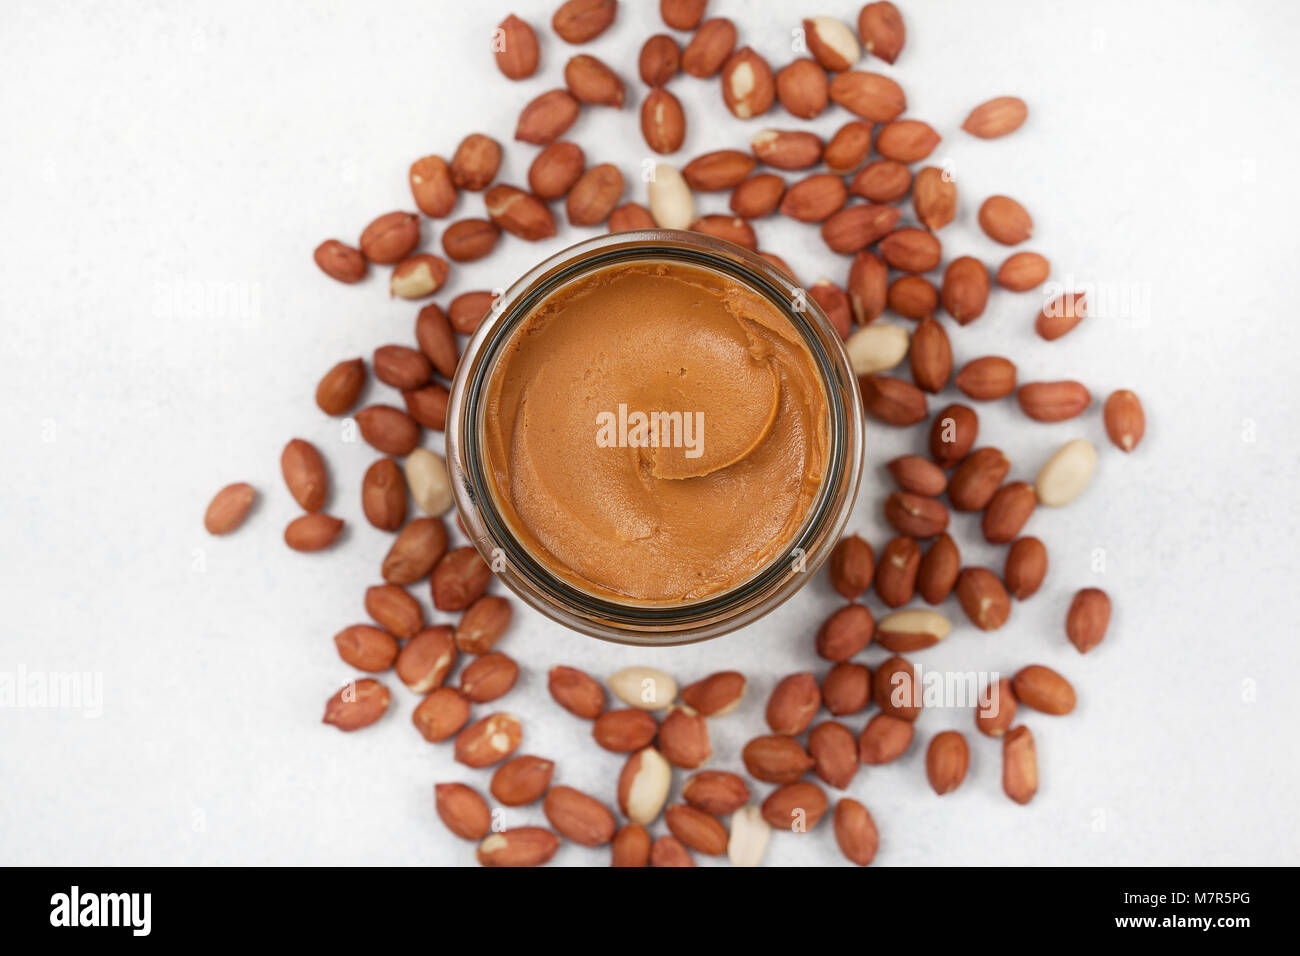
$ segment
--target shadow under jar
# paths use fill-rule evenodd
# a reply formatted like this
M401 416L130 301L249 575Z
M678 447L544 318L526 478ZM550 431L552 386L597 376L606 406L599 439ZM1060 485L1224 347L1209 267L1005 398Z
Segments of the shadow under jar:
M840 340L816 302L773 264L733 244L691 232L642 229L582 241L542 263L505 291L466 347L453 382L446 429L449 471L462 522L476 546L512 590L547 616L588 635L631 644L676 644L717 636L749 623L776 607L812 577L839 538L857 492L864 447L859 390Z

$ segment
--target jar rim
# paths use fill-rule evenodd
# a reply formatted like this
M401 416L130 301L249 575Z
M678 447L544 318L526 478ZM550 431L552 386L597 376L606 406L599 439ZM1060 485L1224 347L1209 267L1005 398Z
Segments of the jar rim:
M540 611L583 633L622 643L668 645L704 639L730 631L758 615L744 612L760 607L763 614L792 595L828 556L827 538L838 539L856 496L862 468L863 423L860 393L841 341L818 304L794 280L765 259L733 243L690 231L653 229L621 232L582 241L544 260L503 291L463 352L451 388L446 425L448 466L457 505L470 538L511 590ZM734 587L693 601L669 604L634 604L602 598L564 579L541 562L520 542L498 506L496 490L482 455L486 388L506 344L534 309L566 285L601 269L636 261L676 262L709 269L745 285L772 303L798 332L818 374L827 403L829 454L816 498L795 533L765 565Z

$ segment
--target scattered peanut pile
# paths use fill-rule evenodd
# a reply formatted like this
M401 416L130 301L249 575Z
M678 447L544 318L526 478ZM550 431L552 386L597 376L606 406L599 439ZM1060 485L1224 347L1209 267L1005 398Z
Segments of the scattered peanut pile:
M623 670L608 681L625 708L606 709L605 688L581 670L559 665L549 672L549 691L562 708L591 723L597 745L629 756L617 784L618 820L603 802L567 786L551 786L553 762L516 752L524 734L519 719L501 711L471 721L472 706L502 699L518 679L519 665L494 647L510 625L511 604L487 592L492 571L473 547L451 548L441 517L453 506L445 461L420 445L423 429L442 430L459 347L493 305L491 292L471 292L418 312L414 346L383 345L372 356L375 377L401 392L405 409L375 404L354 413L361 435L382 456L365 473L361 502L368 522L396 536L364 603L375 623L349 626L334 637L340 658L366 674L394 671L422 701L413 714L417 730L430 742L454 739L455 759L473 769L497 765L489 791L502 806L542 803L551 826L493 831L488 802L463 782L436 785L436 809L450 831L475 842L483 865L533 865L549 861L562 837L586 846L611 845L613 865L692 865L690 852L727 856L739 866L760 863L772 828L799 832L815 827L828 808L828 796L806 773L842 790L860 768L895 761L910 747L921 704L905 693L914 672L905 657L893 656L874 672L852 659L874 640L898 656L944 640L952 624L934 609L902 609L917 595L933 606L953 592L975 628L995 630L1042 585L1049 561L1042 541L1020 533L1036 507L1066 505L1088 484L1098 455L1086 440L1068 441L1044 465L1034 482L1004 482L1012 463L995 447L977 447L978 415L968 404L951 404L930 416L927 398L951 382L972 401L995 401L1013 394L1029 419L1055 423L1079 416L1092 402L1088 388L1076 381L1017 383L1017 366L1003 356L978 357L953 374L951 346L938 310L963 327L983 314L992 281L1017 292L1035 290L1050 276L1048 260L1034 251L1014 251L994 273L969 255L949 259L938 288L926 276L944 261L939 231L956 216L957 186L938 167L910 168L928 157L941 138L926 122L904 118L905 92L887 75L854 69L864 54L891 65L904 47L904 21L892 2L872 2L861 9L857 33L832 17L802 20L808 56L773 72L726 18L704 19L707 0L660 0L662 21L674 31L694 31L683 49L671 33L650 36L640 51L642 133L652 151L670 155L683 143L687 113L668 85L680 72L718 82L727 108L741 121L764 116L777 100L791 117L809 119L834 105L854 116L826 142L807 130L764 129L747 150L723 150L696 157L680 170L662 163L648 187L648 206L625 202L623 174L611 164L590 165L579 146L560 139L585 106L623 107L624 81L595 56L575 55L564 67L565 88L548 91L523 107L514 139L539 146L526 189L495 182L503 149L482 133L465 137L448 162L436 154L419 158L409 168L413 200L424 217L446 217L462 192L484 192L485 217L454 221L441 232L444 257L420 251L421 215L397 210L368 224L355 247L330 239L314 251L319 268L339 282L359 282L373 265L391 265L391 293L406 299L427 299L444 285L451 265L485 257L506 232L530 241L556 234L550 202L563 200L571 224L622 230L657 226L694 229L758 250L754 222L774 213L817 224L831 253L852 256L844 288L823 278L808 289L845 338L869 416L892 426L913 426L930 419L929 458L908 454L887 465L899 488L884 501L885 518L899 532L879 553L857 535L840 541L828 565L833 587L850 602L827 618L815 637L816 653L834 665L819 683L809 671L780 681L765 710L770 731L743 748L748 776L778 786L756 807L740 774L702 767L712 755L707 722L733 710L746 692L745 676L724 671L678 690L673 677L648 667ZM1076 694L1063 675L1031 664L988 691L973 717L978 732L1002 740L1004 791L1023 804L1038 788L1034 741L1028 727L1015 724L1019 704L1048 715L1071 712ZM322 512L330 479L318 449L295 438L281 455L282 477L304 513L284 529L289 547L314 552L335 542L343 521ZM326 703L325 722L352 732L378 721L391 701L388 687L368 677L347 685ZM986 541L1008 545L1001 577L992 569L966 566L948 529L950 508L981 513ZM603 33L617 17L617 0L569 0L556 10L550 26L565 43L582 44ZM866 807L845 796L833 810L835 837L848 860L866 865L878 849L877 829ZM537 71L540 51L533 26L510 15L494 35L497 66L511 80ZM941 795L961 785L970 762L966 737L949 730L930 740L925 763L929 783ZM1064 624L1068 639L1085 654L1106 635L1111 605L1104 591L1088 588L1077 593ZM1011 197L991 196L978 209L979 226L996 242L1015 247L1032 236L1031 215ZM315 402L328 415L348 415L366 382L366 364L359 358L339 363L320 380ZM1133 392L1117 391L1105 402L1105 428L1116 447L1132 452L1144 434L1143 408ZM1005 96L975 107L961 127L981 139L1008 135L1027 119L1023 101ZM222 488L207 510L206 527L213 535L235 531L249 511L256 491L243 483ZM1034 327L1048 342L1064 336L1087 316L1084 295L1067 292L1041 309ZM434 608L462 614L457 625L429 624L407 587L429 578ZM729 190L732 216L694 214L694 192ZM862 712L874 701L879 710L857 737L837 719L810 726L823 706L835 719ZM689 771L681 804L665 808L674 766ZM891 612L878 622L858 599L871 587ZM902 326L873 322L887 309L917 323L910 337ZM826 167L791 184L772 170L797 171ZM918 226L899 226L908 191ZM907 358L912 380L883 375ZM454 687L447 683L461 654L471 656ZM662 815L669 834L653 839L647 829ZM407 519L408 490L424 516Z

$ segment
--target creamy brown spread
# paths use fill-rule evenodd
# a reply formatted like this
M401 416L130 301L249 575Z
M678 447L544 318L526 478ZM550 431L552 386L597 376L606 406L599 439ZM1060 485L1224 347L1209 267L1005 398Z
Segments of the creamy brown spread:
M642 263L613 266L571 283L537 306L511 335L490 378L485 416L486 462L496 487L498 505L524 546L555 574L600 597L641 604L676 604L727 590L751 577L785 548L806 516L821 484L828 457L827 398L811 356L791 322L760 294L728 277L680 263Z

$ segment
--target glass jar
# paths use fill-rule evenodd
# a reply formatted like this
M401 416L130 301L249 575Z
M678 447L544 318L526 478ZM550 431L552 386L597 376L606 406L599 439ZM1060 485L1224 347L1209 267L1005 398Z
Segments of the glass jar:
M751 622L775 608L808 581L827 558L846 525L859 484L863 452L863 415L858 385L840 339L816 301L781 270L758 255L729 242L693 232L670 230L640 230L611 234L581 242L544 261L505 290L473 336L460 359L449 399L446 428L448 470L462 523L475 546L510 589L548 617L578 631L607 640L640 645L677 645L720 635ZM827 398L828 455L822 484L802 523L781 552L746 580L724 591L679 604L650 606L597 596L558 576L520 542L502 511L483 453L485 396L502 348L537 306L568 285L609 266L634 263L677 264L710 270L746 287L770 301L801 335Z

